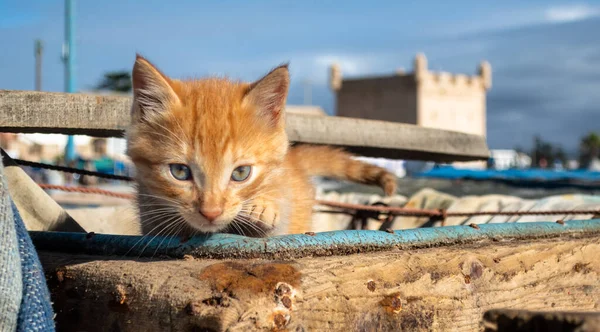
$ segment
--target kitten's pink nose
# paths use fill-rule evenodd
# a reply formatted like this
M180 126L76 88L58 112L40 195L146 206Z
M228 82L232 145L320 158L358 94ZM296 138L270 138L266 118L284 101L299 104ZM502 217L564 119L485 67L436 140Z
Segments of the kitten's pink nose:
M207 220L212 222L213 221L219 217L223 212L222 208L202 208L201 207L200 212Z

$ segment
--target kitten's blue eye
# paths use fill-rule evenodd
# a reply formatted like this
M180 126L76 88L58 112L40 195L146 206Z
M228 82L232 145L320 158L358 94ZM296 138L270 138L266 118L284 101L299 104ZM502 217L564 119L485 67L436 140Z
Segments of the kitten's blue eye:
M231 178L233 181L240 182L245 181L250 175L252 170L251 166L245 165L247 166L240 166L235 169L232 173Z
M170 167L170 171L173 177L178 180L183 181L189 180L193 177L192 176L190 168L186 165L182 164L170 164L169 167Z

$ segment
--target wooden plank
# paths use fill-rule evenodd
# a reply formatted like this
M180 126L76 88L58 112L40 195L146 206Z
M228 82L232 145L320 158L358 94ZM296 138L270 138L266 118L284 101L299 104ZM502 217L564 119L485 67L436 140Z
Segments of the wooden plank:
M186 258L179 260L124 260L119 256L86 256L74 254L62 254L40 250L40 257L48 278L55 310L58 329L66 331L188 331L192 330L229 331L264 330L314 331L481 331L483 314L491 309L508 308L553 311L594 311L600 304L600 260L596 259L600 246L600 238L579 233L552 239L509 241L488 241L431 248L321 257L306 257L293 260L268 260L242 259L219 260Z
M488 159L489 153L484 137L405 124L340 117L307 115L290 112L287 116L287 131L291 141L299 143L325 144L343 147L360 155L386 158L428 160L441 162L483 160ZM123 132L129 123L130 97L114 96L0 90L0 131L9 132L78 134L105 137L122 137Z

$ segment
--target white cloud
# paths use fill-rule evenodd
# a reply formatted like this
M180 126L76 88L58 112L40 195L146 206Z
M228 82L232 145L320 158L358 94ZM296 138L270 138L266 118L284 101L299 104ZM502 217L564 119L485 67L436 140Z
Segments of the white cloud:
M322 85L326 85L328 81L330 66L333 64L340 66L342 72L345 77L359 76L370 74L377 69L376 67L381 64L390 64L385 55L381 54L349 54L329 52L322 53L307 53L282 56L280 57L290 59L290 69L292 78L299 82L308 78L313 84ZM392 67L387 71L394 71Z
M592 6L585 4L573 4L571 5L547 6L539 6L500 12L496 12L492 15L482 16L481 19L474 19L466 21L454 22L448 26L443 26L442 30L436 32L441 35L450 37L457 36L484 31L496 31L514 28L518 28L542 24L553 24L570 22L574 22L594 17L600 16L600 6Z
M327 68L335 63L341 67L342 72L346 73L350 75L357 75L362 74L368 71L368 61L365 61L365 59L359 56L337 55L325 54L327 55L318 55L313 59L316 65L321 68L325 67Z
M586 5L570 5L568 6L562 6L552 7L548 8L545 12L545 20L552 22L569 22L583 20L592 17L600 15L600 8Z
M329 69L332 64L338 64L344 77L354 77L366 75L380 75L393 74L397 68L402 67L402 64L412 59L398 52L371 52L369 53L344 54L326 53L316 54L310 55L304 58L305 62L304 65L310 70L311 76L326 79L329 74Z

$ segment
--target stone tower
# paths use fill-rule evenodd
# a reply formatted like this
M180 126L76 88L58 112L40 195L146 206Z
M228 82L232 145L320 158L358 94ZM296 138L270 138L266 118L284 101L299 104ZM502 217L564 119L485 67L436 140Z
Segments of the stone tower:
M393 75L386 76L343 79L339 66L332 64L330 74L330 87L335 92L336 115L340 116L399 122L419 125L427 127L450 130L485 136L486 132L486 95L491 86L492 79L491 66L488 62L481 62L476 75L472 76L429 71L426 57L422 54L417 54L414 60L412 73L397 72Z

